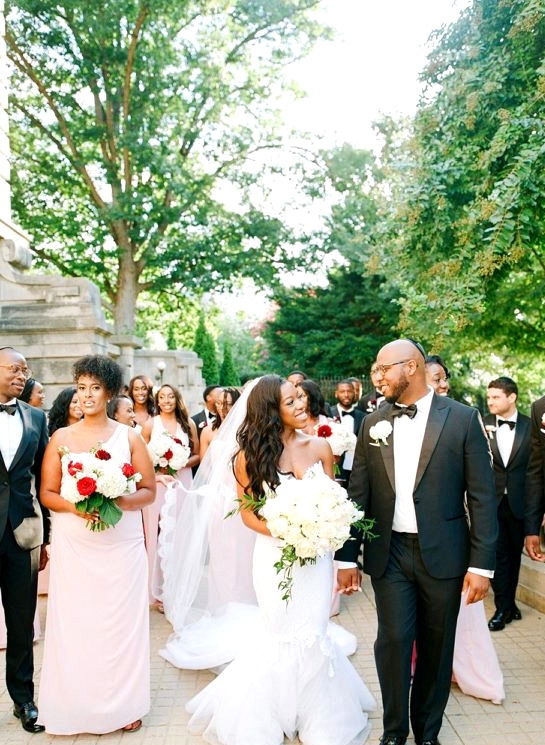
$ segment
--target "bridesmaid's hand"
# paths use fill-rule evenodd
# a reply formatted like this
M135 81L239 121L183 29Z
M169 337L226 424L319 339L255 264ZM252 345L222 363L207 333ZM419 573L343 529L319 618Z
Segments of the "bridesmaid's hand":
M175 477L169 474L157 474L156 477L156 482L166 486L176 480Z
M47 551L47 544L42 544L40 551L39 564L38 571L42 571L47 565L49 559L49 555Z

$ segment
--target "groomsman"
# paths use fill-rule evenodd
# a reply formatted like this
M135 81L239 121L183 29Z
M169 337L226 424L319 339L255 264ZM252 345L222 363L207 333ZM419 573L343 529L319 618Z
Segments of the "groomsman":
M197 430L199 441L201 436L202 430L205 426L211 426L215 419L217 414L216 408L216 404L219 395L222 389L216 384L212 385L208 385L203 392L204 409L191 417L195 423Z
M387 402L364 418L357 445L348 495L363 507L366 517L375 519L374 538L364 542L364 571L371 576L378 618L375 658L383 701L383 732L380 745L405 745L411 724L416 745L439 745L438 736L450 691L455 634L461 593L468 604L485 598L494 567L497 526L495 485L489 448L479 411L436 393L426 383L424 349L411 339L399 339L384 346L377 356L378 385ZM337 571L340 591L350 594L359 588L360 577L356 565L361 540L349 540L334 558L353 564ZM411 661L414 642L418 650L413 682L411 688Z
M47 441L46 417L42 410L17 400L31 374L23 355L9 347L2 347L0 351L0 587L7 631L6 664L6 683L9 694L14 703L13 712L27 732L36 733L44 731L44 727L37 723L38 711L34 701L33 624L36 607L38 570L44 567L47 560L45 545L47 541L48 519L44 520L36 495L39 491L41 464Z
M354 387L352 383L349 379L344 379L337 383L334 395L337 400L337 406L330 406L330 413L331 417L339 421L343 427L354 434L358 434L364 417L363 413L355 408L356 395ZM344 453L339 462L340 480L348 484L350 477L354 455L353 451Z
M364 416L378 408L385 399L381 392L377 388L378 377L377 374L376 365L374 364L371 368L370 375L373 388L369 393L360 398L356 405L356 408L364 413Z
M531 559L544 562L545 556L540 547L539 532L544 519L545 507L545 396L532 403L531 411L531 448L527 476L525 511L525 547Z
M517 411L518 388L514 380L503 375L488 384L487 401L490 414L485 417L485 427L488 433L493 462L498 503L498 540L496 548L496 567L494 577L491 582L493 590L496 610L488 625L491 631L503 630L506 624L521 618L521 613L515 602L524 538L524 507L526 474L530 452L531 432L530 418Z

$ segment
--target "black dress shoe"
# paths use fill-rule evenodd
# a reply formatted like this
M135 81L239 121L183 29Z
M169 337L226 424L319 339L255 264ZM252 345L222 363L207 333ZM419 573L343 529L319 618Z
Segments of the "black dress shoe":
M512 620L521 620L522 617L520 609L515 605L514 605L511 610L511 614Z
M509 610L505 611L497 611L490 620L488 624L489 631L496 631L504 629L506 625L510 623L513 619L512 611Z
M432 739L430 740L426 740L422 741L420 745L440 745L440 743L438 739Z
M384 736L379 740L379 745L405 745L407 738L400 736Z
M27 732L34 733L42 733L46 728L42 725L37 724L38 710L34 701L30 701L23 704L19 704L15 703L13 709L14 716L20 719L22 726Z

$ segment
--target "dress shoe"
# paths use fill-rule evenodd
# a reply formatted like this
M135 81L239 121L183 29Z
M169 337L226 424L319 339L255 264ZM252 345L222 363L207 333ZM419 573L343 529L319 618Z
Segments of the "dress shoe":
M405 745L407 738L400 736L384 736L379 740L379 745Z
M508 610L504 611L496 611L495 613L488 623L488 627L490 631L498 631L504 629L506 625L510 623L513 619L512 611Z
M38 710L34 701L30 701L23 704L14 703L13 712L14 716L20 719L23 729L28 732L33 733L39 733L45 731L45 726L37 724Z
M420 743L420 745L440 745L440 743L438 739L432 739L430 740L425 740Z
M514 604L511 610L511 614L512 620L521 620L522 617L520 609L515 605Z

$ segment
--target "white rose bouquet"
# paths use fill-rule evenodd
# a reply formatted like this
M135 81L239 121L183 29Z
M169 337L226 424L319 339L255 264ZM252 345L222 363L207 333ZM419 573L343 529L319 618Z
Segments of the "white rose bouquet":
M130 493L135 490L135 485L142 477L129 462L119 465L112 462L110 453L99 447L88 452L79 454L72 459L67 448L63 446L58 449L61 456L62 476L60 494L65 500L74 504L79 512L98 515L98 520L86 522L91 531L102 531L117 524L122 515L122 511L114 500L121 495Z
M346 490L326 475L318 464L307 471L303 479L290 479L282 482L274 492L268 491L260 501L247 497L243 506L252 508L265 520L272 536L280 539L283 545L280 559L274 565L278 573L283 572L283 577L278 586L283 593L282 600L290 601L293 565L297 562L302 566L340 548L350 537L350 526L358 527L369 537L373 537L371 530L375 521L363 519L365 514L348 498Z
M338 422L331 421L326 424L318 425L314 427L317 436L325 438L329 444L334 455L339 456L346 452L354 451L356 445L357 439L356 435L345 428Z
M191 454L189 448L182 443L180 439L173 437L169 432L165 432L151 439L148 445L148 448L151 454L155 471L168 474L174 476L182 468L187 464Z

